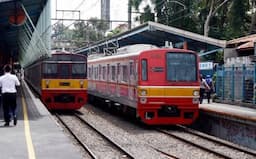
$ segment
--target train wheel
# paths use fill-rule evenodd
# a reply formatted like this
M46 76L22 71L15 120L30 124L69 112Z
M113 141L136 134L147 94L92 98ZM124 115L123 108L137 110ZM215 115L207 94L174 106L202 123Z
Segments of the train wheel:
M127 112L127 106L125 105L123 105L122 109L122 113L126 114Z
M88 95L88 101L90 104L94 104L95 102L94 96L90 95Z

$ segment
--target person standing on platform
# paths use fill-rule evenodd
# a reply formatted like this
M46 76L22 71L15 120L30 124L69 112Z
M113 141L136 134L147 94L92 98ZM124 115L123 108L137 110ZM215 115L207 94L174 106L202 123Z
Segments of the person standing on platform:
M214 91L214 87L212 79L210 75L206 75L206 80L205 78L206 82L210 88L211 89L206 90L208 105L210 103L211 95Z
M204 95L205 91L210 89L210 88L207 83L205 79L204 79L202 74L200 74L200 99L199 97L200 104L202 104L204 97Z
M4 119L5 123L4 126L9 126L9 124L11 120L11 114L13 118L14 125L18 124L17 123L16 106L17 108L16 101L16 92L17 94L16 86L19 86L20 84L20 83L16 75L12 74L11 73L12 68L11 65L8 64L4 66L4 70L5 74L0 77L0 84L2 95L2 103L4 115Z

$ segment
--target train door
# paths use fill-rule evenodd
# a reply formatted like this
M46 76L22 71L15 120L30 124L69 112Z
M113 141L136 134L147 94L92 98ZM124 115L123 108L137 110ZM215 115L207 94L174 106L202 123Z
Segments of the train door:
M150 54L148 58L148 74L150 74L150 76L148 76L148 80L151 84L156 85L163 85L165 80L165 59L163 55L157 52L153 52L155 53Z
M107 80L106 92L108 95L111 94L110 85L111 80L110 73L110 64L107 64L107 75L106 79L107 77L106 82Z
M135 65L134 60L130 60L129 63L129 82L128 80L129 84L129 98L130 100L134 100L135 98L135 90L136 92L135 87Z
M116 78L117 76L115 84L116 88L116 93L117 97L120 97L120 90L121 92L120 83L121 79L120 68L120 63L117 63L117 74Z
M110 96L115 96L116 94L116 79L117 79L116 75L117 77L116 72L116 65L111 65L110 68L111 66L110 70L111 68L110 73L110 82L109 86L110 84L110 90L109 88L110 92Z

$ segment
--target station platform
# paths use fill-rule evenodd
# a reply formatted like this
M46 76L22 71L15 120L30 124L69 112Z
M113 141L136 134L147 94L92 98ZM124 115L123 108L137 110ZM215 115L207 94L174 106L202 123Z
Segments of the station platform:
M2 106L0 109L0 130L1 134L0 139L0 158L5 159L81 159L82 157L78 150L69 138L65 135L63 130L49 113L47 110L38 98L35 98L28 88L24 81L22 85L18 91L17 96L17 115L18 121L15 127L11 121L9 128L4 126L3 113Z
M208 104L205 100L203 103L199 105L200 110L199 113L199 117L196 123L192 127L200 131L216 137L230 142L241 146L245 148L249 148L256 154L256 115L256 108L250 108L245 106L241 103L240 105L234 105L218 103L212 103Z
M220 116L224 116L232 118L239 120L244 120L244 121L256 123L256 105L254 110L254 108L249 108L245 106L241 105L234 105L218 103L212 102L208 104L205 99L205 101L201 104L199 106L200 111L215 114Z

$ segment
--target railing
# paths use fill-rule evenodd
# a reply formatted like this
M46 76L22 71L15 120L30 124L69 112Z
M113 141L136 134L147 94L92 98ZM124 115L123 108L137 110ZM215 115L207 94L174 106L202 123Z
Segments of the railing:
M216 71L216 78L215 82L216 88L216 99L222 102L241 103L248 103L256 106L255 101L256 103L256 93L254 88L255 82L255 67L254 65L246 66L244 65L240 67L234 66L229 67L219 66Z

